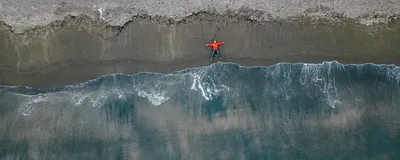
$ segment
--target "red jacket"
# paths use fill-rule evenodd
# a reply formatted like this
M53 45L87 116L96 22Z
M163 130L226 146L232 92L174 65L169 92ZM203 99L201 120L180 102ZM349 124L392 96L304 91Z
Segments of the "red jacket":
M219 49L219 46L224 44L224 42L216 42L214 43L206 44L207 47L212 47L214 51L215 50Z

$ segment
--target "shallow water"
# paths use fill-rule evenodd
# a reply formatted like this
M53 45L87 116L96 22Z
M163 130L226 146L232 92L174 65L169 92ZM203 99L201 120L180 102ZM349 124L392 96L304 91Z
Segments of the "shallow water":
M210 66L188 69L168 74L142 73L131 75L116 74L103 76L85 83L46 90L20 86L0 86L0 92L0 138L2 142L0 153L2 159L26 158L39 159L386 159L400 158L400 153L395 149L400 147L400 99L400 70L398 66L373 64L345 65L333 61L320 64L282 63L267 67L246 67L231 63L217 63Z

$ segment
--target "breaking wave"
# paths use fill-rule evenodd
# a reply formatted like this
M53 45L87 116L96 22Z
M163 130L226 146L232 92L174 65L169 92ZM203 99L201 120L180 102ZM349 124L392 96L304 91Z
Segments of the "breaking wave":
M114 99L129 101L133 103L141 98L148 100L153 106L158 106L168 101L178 102L182 104L198 105L220 98L226 103L234 99L248 97L251 102L257 104L271 100L278 101L283 104L305 98L319 104L321 108L327 106L334 108L344 99L348 99L349 94L361 98L366 98L365 91L372 91L378 88L386 87L386 94L391 92L398 93L400 70L397 66L372 64L352 65L344 65L334 61L320 64L296 64L282 63L268 67L246 67L231 63L217 63L210 66L188 69L169 74L149 73L141 73L133 75L116 74L103 76L85 83L47 90L32 88L24 86L9 87L1 86L2 95L3 99L19 99L15 101L2 101L2 103L19 106L22 114L29 115L39 104L58 104L62 103L77 107L82 106L100 107Z

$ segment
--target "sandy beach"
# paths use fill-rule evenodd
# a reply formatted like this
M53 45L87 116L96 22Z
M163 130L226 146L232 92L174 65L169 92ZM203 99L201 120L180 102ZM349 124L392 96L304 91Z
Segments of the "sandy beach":
M88 160L208 160L212 159L259 160L271 159L322 160L355 159L372 160L400 159L400 108L400 23L400 0L153 0L0 0L0 159L65 160L83 159ZM220 49L224 63L218 63L217 58L210 62L211 48L204 45L215 40L226 42ZM308 65L299 63L323 63L318 65Z
M106 3L98 6L96 1L83 2L79 8L76 1L61 2L50 6L43 0L43 4L39 3L32 4L36 11L21 3L2 3L0 10L2 14L0 26L0 85L24 85L36 87L52 87L83 82L107 74L117 73L132 74L140 72L157 72L166 73L192 67L210 65L209 56L211 49L203 46L215 39L227 42L221 49L225 62L232 62L247 66L264 65L271 65L281 62L299 63L303 62L318 63L325 61L336 61L347 64L360 63L399 64L397 59L400 55L400 25L395 4L374 6L377 0L367 4L356 1L349 6L340 2L317 5L312 0L299 4L288 3L285 9L280 11L269 8L260 1L238 7L239 3L234 1L223 10L207 9L210 11L202 11L204 5L198 5L191 1L186 4L188 8L173 10L181 4L168 4L169 8L162 12L149 12L155 9L139 9L134 12L125 12L129 7L121 1L114 4ZM26 13L16 14L10 9L25 10L33 15L21 22L21 19ZM293 13L286 9L297 7L299 8ZM221 7L223 1L214 4L215 8ZM368 8L374 8L386 12L376 12ZM346 10L352 6L360 11ZM271 1L269 6L279 2ZM105 11L98 10L102 5ZM193 12L186 14L191 8ZM45 15L51 15L52 19Z

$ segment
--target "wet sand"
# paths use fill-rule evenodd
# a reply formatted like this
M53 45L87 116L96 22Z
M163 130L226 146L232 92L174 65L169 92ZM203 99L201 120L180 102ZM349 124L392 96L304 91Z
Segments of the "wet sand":
M214 39L225 41L226 45L220 47L225 62L232 62L247 66L272 65L281 62L299 63L303 62L314 63L320 63L326 61L336 61L347 64L371 63L388 64L399 64L400 50L400 21L397 17L387 15L384 19L386 23L368 25L361 23L362 18L350 18L323 8L309 11L304 14L278 19L254 20L265 12L242 9L239 13L218 14L213 12L199 12L178 21L174 19L161 16L157 17L145 14L135 16L128 21L119 26L114 26L109 22L105 22L87 15L67 16L62 20L52 21L48 24L25 30L21 33L16 31L14 26L4 21L0 24L0 85L23 85L46 88L79 83L107 74L119 73L130 74L141 72L154 72L167 73L193 67L204 66L211 64L209 59L210 51L204 44L209 43ZM382 20L382 15L377 15L368 22L378 22Z

